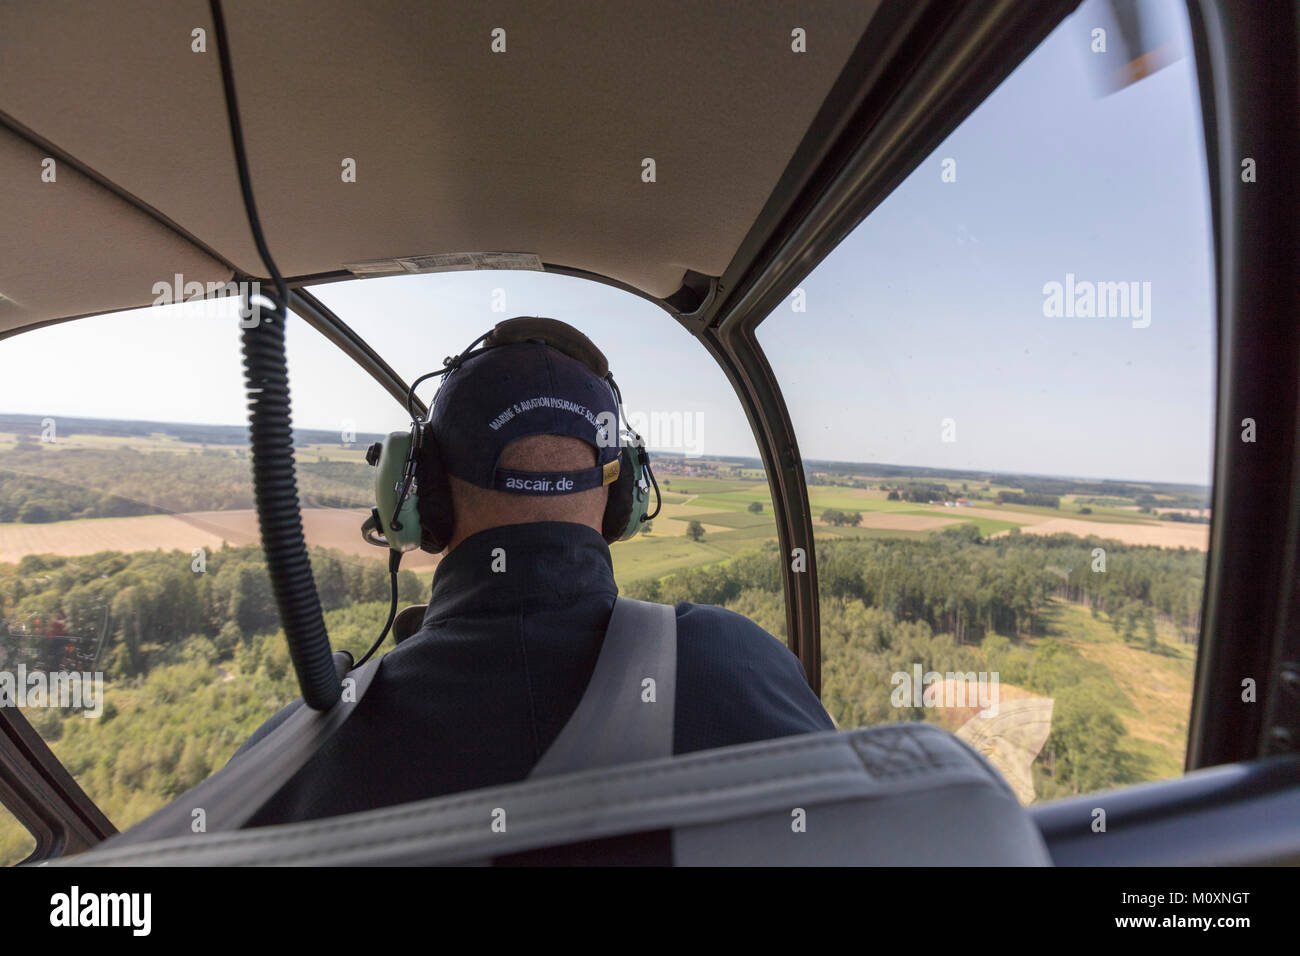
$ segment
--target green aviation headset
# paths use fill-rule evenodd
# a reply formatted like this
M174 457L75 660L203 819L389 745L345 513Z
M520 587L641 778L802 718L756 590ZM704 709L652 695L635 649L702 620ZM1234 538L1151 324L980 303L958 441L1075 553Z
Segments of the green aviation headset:
M432 402L424 419L414 409L414 391L423 381L458 370L467 359L501 346L538 341L582 363L611 388L623 429L617 436L620 456L602 467L599 484L611 487L602 521L602 535L608 543L633 537L645 523L658 515L662 502L642 437L627 426L620 392L602 352L582 332L558 320L538 317L516 317L500 323L468 346L460 355L444 359L444 368L418 377L408 389L407 404L413 421L409 432L395 432L367 449L367 462L375 468L375 507L361 528L366 542L391 549L393 559L417 547L429 553L440 553L452 539L453 521L447 468L431 429ZM656 509L647 513L651 487L656 495Z

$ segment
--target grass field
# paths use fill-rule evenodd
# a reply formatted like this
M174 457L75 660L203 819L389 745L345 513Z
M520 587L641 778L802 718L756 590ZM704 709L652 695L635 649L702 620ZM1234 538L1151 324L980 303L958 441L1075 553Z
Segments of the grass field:
M78 433L65 436L55 432L55 442L39 444L42 451L55 453L63 449L109 449L127 447L139 452L181 454L200 454L205 450L228 450L232 455L245 453L244 446L206 445L182 441L175 437L158 433L148 436L133 436L127 437ZM0 433L0 452L13 450L17 436L13 433Z
M658 533L659 519L654 519L654 532L611 546L611 552L616 579L622 582L661 577L678 570L722 561L742 551L760 546L763 541L776 538L775 526L771 523L708 533L700 542L693 542L681 535L668 536Z
M1195 667L1195 645L1181 644L1168 622L1157 622L1157 648L1154 652L1124 642L1106 621L1093 618L1085 607L1053 599L1049 604L1046 616L1048 634L1074 647L1083 657L1105 669L1116 684L1120 695L1116 700L1126 732L1121 738L1120 747L1141 769L1145 779L1165 779L1182 775Z
M347 447L340 444L310 444L296 447L296 456L298 461L314 461L318 460L352 462L365 465L366 443L353 443Z
M975 506L986 510L1001 511L1011 509L1020 514L1070 518L1074 520L1106 523L1115 522L1134 524L1148 524L1163 525L1169 522L1161 522L1153 516L1143 514L1134 509L1130 510L1118 507L1087 506L1092 508L1092 514L1080 514L1076 505L1064 505L1058 509L1040 506L1017 504L998 505L992 502L976 502Z

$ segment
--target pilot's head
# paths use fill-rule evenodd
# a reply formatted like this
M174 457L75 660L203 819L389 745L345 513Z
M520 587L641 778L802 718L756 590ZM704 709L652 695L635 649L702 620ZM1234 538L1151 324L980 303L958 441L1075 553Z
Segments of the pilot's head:
M580 523L601 533L610 484L618 476L618 406L609 383L584 362L538 340L498 346L467 359L461 367L449 373L434 399L429 421L448 476L453 509L453 524L448 550L476 532L504 525L544 521Z

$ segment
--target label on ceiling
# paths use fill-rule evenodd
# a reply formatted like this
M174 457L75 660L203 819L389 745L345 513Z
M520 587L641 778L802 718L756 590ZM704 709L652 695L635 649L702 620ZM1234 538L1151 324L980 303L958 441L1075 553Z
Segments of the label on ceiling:
M507 270L544 271L540 257L535 254L510 252L478 252L474 253L453 253L371 260L343 265L346 270L359 277L406 274L421 274L456 271Z

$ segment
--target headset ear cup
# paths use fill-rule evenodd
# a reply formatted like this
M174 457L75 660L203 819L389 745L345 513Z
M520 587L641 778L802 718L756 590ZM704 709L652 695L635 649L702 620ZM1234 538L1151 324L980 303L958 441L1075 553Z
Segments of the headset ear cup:
M614 543L624 536L632 517L635 482L631 453L625 446L620 453L620 467L619 476L609 488L609 493L602 523L602 534L607 543Z
M427 425L416 467L417 491L417 505L421 523L421 549L432 554L440 554L451 539L454 523L454 513L451 506L450 487L440 450L431 433Z

